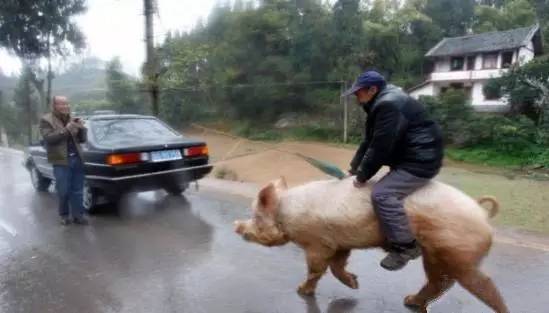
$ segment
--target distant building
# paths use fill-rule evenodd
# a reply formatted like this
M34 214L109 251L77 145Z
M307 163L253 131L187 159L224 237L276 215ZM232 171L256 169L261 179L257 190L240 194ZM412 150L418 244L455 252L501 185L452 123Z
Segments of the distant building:
M506 99L500 98L486 98L483 92L483 87L490 78L500 77L514 64L523 65L538 55L542 54L542 40L539 25L521 28L505 31L491 32L452 38L444 38L425 55L433 64L433 71L425 82L409 90L410 94L415 98L423 95L434 96L438 95L449 88L463 89L468 97L475 110L492 112L503 111L508 108Z

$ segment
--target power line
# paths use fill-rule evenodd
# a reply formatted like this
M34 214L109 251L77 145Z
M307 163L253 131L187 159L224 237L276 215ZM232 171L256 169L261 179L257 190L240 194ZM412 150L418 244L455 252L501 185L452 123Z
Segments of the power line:
M300 86L323 85L332 85L341 84L345 81L311 81L309 82L282 82L278 83L258 84L245 84L223 85L211 85L192 87L185 88L179 87L161 87L161 90L169 90L192 91L199 91L201 90L218 88L223 89L228 89L232 88L236 89L243 88L266 87L287 86Z

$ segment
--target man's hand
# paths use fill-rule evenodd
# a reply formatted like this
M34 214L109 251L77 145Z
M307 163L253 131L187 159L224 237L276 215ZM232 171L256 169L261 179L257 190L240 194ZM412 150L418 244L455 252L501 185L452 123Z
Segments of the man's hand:
M76 136L80 128L79 123L78 123L74 121L70 121L66 126L66 129L74 136Z
M78 127L79 128L85 128L85 126L84 121L80 118L76 118L75 117L74 122Z
M355 178L353 182L354 187L358 188L362 188L366 186L367 184L367 182L361 182L359 181Z

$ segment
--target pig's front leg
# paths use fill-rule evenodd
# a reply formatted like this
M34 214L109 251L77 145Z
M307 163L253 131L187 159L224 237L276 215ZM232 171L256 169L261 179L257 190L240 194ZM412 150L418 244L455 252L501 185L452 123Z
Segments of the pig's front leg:
M306 279L299 287L297 291L300 295L309 296L314 295L318 281L324 274L328 268L329 260L335 252L331 251L325 248L313 247L309 247L306 251L306 257L308 268L308 274Z
M330 259L330 268L334 276L344 284L350 288L354 289L358 289L359 285L358 284L357 277L354 273L347 272L345 268L347 264L347 261L351 251L349 250L340 250Z

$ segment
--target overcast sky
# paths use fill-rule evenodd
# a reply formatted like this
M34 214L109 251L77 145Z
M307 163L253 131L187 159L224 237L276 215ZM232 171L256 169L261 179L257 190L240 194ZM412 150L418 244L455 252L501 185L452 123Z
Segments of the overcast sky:
M77 21L86 37L88 47L83 56L95 56L107 61L115 56L119 56L126 71L133 75L138 75L140 66L145 58L143 0L88 0L88 11L84 15L77 17ZM155 16L155 27L156 43L162 42L164 34L169 30L190 30L200 18L206 19L216 0L158 0L159 16ZM8 55L5 50L0 50L0 68L7 74L17 72L20 67L18 60Z

